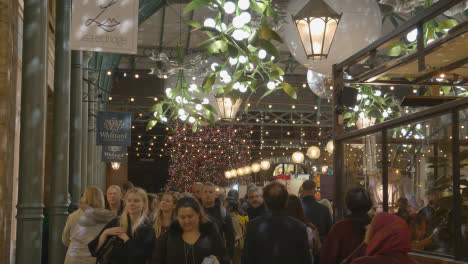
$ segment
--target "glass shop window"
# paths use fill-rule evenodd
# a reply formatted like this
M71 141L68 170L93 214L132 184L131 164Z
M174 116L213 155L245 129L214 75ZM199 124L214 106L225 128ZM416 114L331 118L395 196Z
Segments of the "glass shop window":
M462 239L462 248L463 260L468 260L468 241L468 108L463 110L459 111L459 138L460 144L459 148L460 154L460 189L462 200L461 216L462 218L460 222L461 223Z
M451 142L452 124L451 115L449 114L387 130L388 153L389 199L389 211L403 218L408 224L412 242L412 249L431 252L443 255L454 255L453 215L452 208L453 201L452 178L452 156L451 152L452 146Z

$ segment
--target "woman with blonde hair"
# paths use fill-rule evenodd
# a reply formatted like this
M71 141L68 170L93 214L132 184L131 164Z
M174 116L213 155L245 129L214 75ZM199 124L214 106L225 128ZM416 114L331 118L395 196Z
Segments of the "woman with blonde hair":
M155 230L156 238L159 239L169 228L172 221L176 219L175 211L175 207L177 202L179 198L177 194L173 192L165 192L162 196L158 210L155 217L153 226Z
M96 238L88 244L91 254L97 258L98 263L123 264L135 263L136 264L144 264L151 257L151 253L154 246L155 238L155 232L147 218L148 206L148 197L146 192L140 188L133 188L128 190L125 196L125 207L121 216L116 218L111 221L104 227Z
M104 197L102 191L96 187L88 187L80 200L79 208L69 216L62 234L62 240L64 244L68 249L65 260L65 264L75 264L96 263L96 259L92 257L88 249L87 245L110 220L115 217L115 214L104 208Z

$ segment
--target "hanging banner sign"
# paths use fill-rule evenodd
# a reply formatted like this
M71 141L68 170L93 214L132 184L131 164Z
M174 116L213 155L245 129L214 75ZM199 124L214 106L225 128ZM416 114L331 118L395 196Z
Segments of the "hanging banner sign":
M102 149L102 162L117 162L122 163L127 161L127 155L126 157L127 148L122 146L103 146Z
M83 50L103 52L137 54L138 17L139 1L135 0L77 0L72 2L71 50Z
M121 112L97 112L96 131L96 145L111 146L131 146L131 113Z

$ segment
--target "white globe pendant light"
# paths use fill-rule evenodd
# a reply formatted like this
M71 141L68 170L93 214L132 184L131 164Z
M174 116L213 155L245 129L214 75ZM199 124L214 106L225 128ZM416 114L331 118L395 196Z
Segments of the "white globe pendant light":
M320 150L319 148L315 146L311 146L307 151L307 156L312 159L318 159L320 156Z
M251 168L254 173L256 173L260 171L261 169L260 165L257 163L255 163L251 165Z
M269 169L271 164L270 163L269 161L265 160L261 162L260 165L261 169L263 170L267 170Z
M300 163L302 163L304 160L304 154L302 152L298 151L292 154L292 161L297 164Z
M327 153L328 152L331 154L333 154L334 147L333 142L332 140L328 142L326 146Z

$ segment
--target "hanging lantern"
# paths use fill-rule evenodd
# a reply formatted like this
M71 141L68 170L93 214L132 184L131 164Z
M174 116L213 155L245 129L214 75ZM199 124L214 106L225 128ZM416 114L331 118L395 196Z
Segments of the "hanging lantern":
M259 164L257 163L255 163L251 165L251 168L254 173L256 173L260 171L261 169Z
M238 168L237 171L237 175L239 176L243 176L244 174L244 169L242 168Z
M341 16L322 0L310 0L306 6L294 17L295 24L300 36L307 57L316 60L326 59L333 41Z
M333 154L334 144L333 146L333 142L332 140L328 142L326 146L327 153L328 152L331 154Z
M307 152L307 156L311 159L318 159L320 156L320 150L319 148L315 146L310 146L312 147L308 148Z
M118 162L111 162L111 166L113 170L119 170L120 167L120 163Z
M252 172L252 168L249 166L245 166L243 170L244 170L244 174L247 175L248 175Z
M302 152L298 151L292 154L292 161L295 163L302 163L304 160L304 154Z
M237 175L237 170L234 169L230 171L231 173L231 177L236 177Z
M261 169L264 170L268 170L270 167L270 162L266 160L265 160L261 162L260 165Z
M220 118L226 121L233 121L236 116L241 104L242 100L239 98L234 101L230 98L226 97L219 97L215 99L218 105Z

